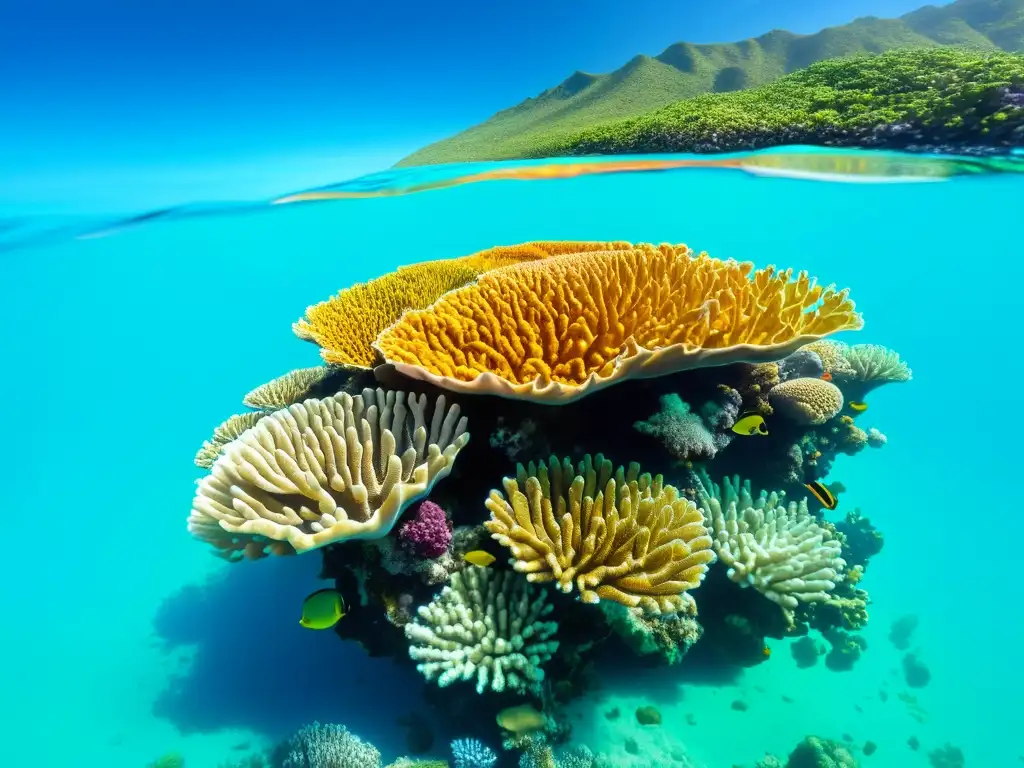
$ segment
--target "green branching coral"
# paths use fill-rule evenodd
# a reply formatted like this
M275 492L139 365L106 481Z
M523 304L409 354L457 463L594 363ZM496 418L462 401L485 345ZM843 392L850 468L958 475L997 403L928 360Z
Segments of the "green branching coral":
M419 608L415 622L406 625L405 632L410 642L409 656L418 663L417 668L428 680L434 680L442 688L461 680L475 680L478 694L490 689L498 693L508 690L524 693L544 678L542 666L558 648L558 642L549 640L557 629L556 623L543 620L553 608L546 600L546 592L535 588L523 577L513 573L473 567L452 575L449 583L430 604Z
M912 377L912 371L896 352L881 345L873 344L856 344L843 347L842 354L848 366L848 370L834 373L835 381L847 394L849 400L862 400L868 392L886 383L910 381Z
M827 602L846 565L840 555L841 545L830 527L819 523L808 511L806 501L785 503L785 493L762 493L755 499L751 494L749 481L741 484L739 478L726 478L721 488L711 482L706 473L702 473L698 497L700 506L711 525L715 552L728 569L728 577L742 586L751 586L781 607L788 620L793 621L793 612L802 603Z
M695 618L681 614L652 615L614 603L603 601L599 604L610 627L637 655L659 654L669 665L680 662L691 646L699 640L704 630Z

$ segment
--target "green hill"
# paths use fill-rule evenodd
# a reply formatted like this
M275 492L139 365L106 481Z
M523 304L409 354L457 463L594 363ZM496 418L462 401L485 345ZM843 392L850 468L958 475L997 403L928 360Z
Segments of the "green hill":
M576 72L563 83L494 116L483 123L420 150L399 162L399 166L538 156L538 148L564 145L571 136L599 124L635 117L700 94L729 92L761 86L822 60L858 54L875 54L899 48L917 48L956 45L992 51L1024 51L1024 0L959 0L943 7L928 6L895 19L864 18L806 36L778 30L739 43L700 45L677 42L655 57L637 56L613 73L598 75Z
M873 56L843 57L822 61L760 87L729 93L706 93L635 117L599 124L572 134L542 139L530 149L531 156L676 152L716 152L760 148L782 144L884 147L929 146L984 146L998 148L1024 145L1024 54L947 47L917 49L900 49Z

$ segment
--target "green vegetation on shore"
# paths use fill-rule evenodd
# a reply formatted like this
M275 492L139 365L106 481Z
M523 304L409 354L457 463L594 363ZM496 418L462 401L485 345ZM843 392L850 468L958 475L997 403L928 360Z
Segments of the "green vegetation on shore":
M533 146L530 156L659 152L733 151L785 144L825 144L838 146L977 145L995 146L1024 146L1024 55L945 49L927 49L827 60L759 88L724 94L705 94L635 118L605 124Z
M542 148L570 146L572 138L604 124L635 118L704 94L722 94L758 88L823 60L860 54L875 54L891 50L956 45L989 52L1024 50L1024 0L959 0L943 7L927 6L897 19L864 18L807 36L778 30L738 43L702 45L676 43L655 57L638 56L616 71L604 76L577 72L560 85L497 114L481 124L422 149L401 161L401 166L464 161L535 157L549 153Z

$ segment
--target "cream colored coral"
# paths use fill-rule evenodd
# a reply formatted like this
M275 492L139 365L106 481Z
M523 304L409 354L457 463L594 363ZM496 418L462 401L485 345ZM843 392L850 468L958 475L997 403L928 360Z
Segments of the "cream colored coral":
M313 388L324 380L333 370L327 366L318 366L293 370L266 383L250 391L243 399L243 403L250 408L268 410L274 410L285 407L308 398Z
M215 428L212 438L204 442L194 458L194 463L198 466L205 468L210 468L221 453L225 445L238 437L246 430L253 426L267 414L261 411L238 414L230 417Z
M696 612L696 605L687 591L700 585L714 556L702 513L672 486L663 485L662 476L641 475L637 463L613 472L612 464L599 454L593 459L587 454L575 470L570 460L550 459L548 465L517 465L517 478L504 478L505 497L495 489L485 503L492 516L485 524L494 539L511 550L515 571L524 572L532 582L552 582L565 593L578 588L582 602L593 603L606 599L653 613Z
M823 370L834 376L853 373L853 369L847 361L844 354L849 345L829 339L822 339L803 346L803 349L813 352L818 355L822 362Z
M820 425L834 417L842 410L844 400L842 392L830 382L817 378L797 378L777 384L769 393L769 402L775 412L799 424Z
M881 345L871 344L857 344L844 348L843 355L850 369L837 375L837 380L853 379L876 386L890 382L910 381L912 377L912 371L896 352Z
M841 545L827 528L820 526L808 511L806 499L785 504L785 493L761 493L756 500L751 497L749 481L742 484L736 478L726 478L723 491L706 479L701 482L698 492L700 506L711 521L715 552L727 567L730 580L745 586L751 586L781 607L789 620L793 621L793 611L802 603L827 601L846 564L840 556Z
M419 608L416 619L404 628L410 642L409 655L418 663L417 668L428 680L435 681L442 688L462 680L475 680L477 693L490 689L498 693L508 690L523 693L535 688L544 676L541 667L557 649L558 643L550 639L557 629L557 623L542 620L553 610L543 590L536 590L522 577L511 572L473 567L452 574L448 585L427 605Z
M444 396L438 398L431 418L426 395L407 395L403 392L365 389L360 397L341 392L333 397L307 400L268 415L234 441L227 444L208 475L199 481L188 528L206 541L211 519L228 533L288 542L298 553L348 539L373 539L387 535L407 505L426 495L434 484L449 474L458 453L468 441L465 418L459 419L459 406L447 407Z

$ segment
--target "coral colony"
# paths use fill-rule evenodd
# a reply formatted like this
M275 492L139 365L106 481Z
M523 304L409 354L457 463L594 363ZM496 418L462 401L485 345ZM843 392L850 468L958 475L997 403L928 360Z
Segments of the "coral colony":
M473 734L450 745L455 766L494 766L502 746L521 766L597 766L608 760L571 740L564 704L585 694L594 664L643 656L645 664L754 666L770 655L765 639L808 636L791 646L800 668L823 662L838 673L852 668L865 646L857 633L868 621L865 569L883 539L860 510L843 508L843 485L830 475L835 457L885 445L885 435L864 423L875 388L912 377L898 354L875 344L845 344L828 337L863 326L847 291L822 286L804 273L713 258L680 245L539 241L406 267L310 306L294 333L318 346L325 365L293 371L247 394L247 411L227 419L200 449L195 462L210 471L198 483L188 529L228 562L316 552L348 610L332 628L338 636L415 666L452 734ZM293 737L280 764L325 767L335 752L352 755L344 765L380 766L380 754L341 727L313 725ZM797 748L823 754L834 747L816 738Z

